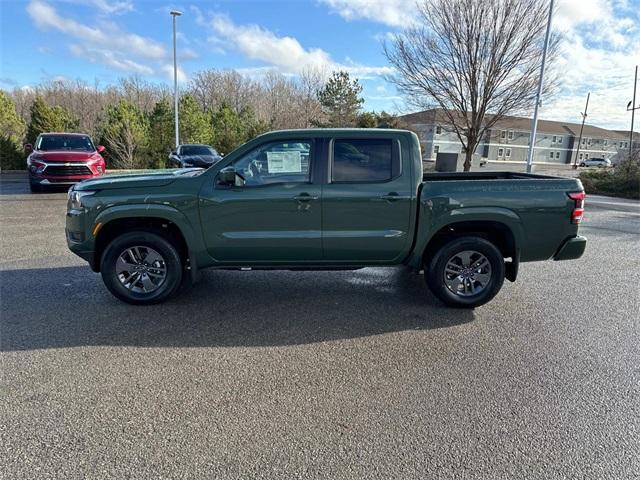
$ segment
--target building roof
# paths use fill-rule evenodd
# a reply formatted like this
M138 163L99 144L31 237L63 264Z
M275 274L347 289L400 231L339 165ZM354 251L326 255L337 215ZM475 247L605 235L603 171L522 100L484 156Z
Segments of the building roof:
M581 124L539 119L537 129L539 133L579 136ZM409 124L425 124L441 122L446 124L448 120L442 109L433 109L400 116L399 119ZM509 116L505 116L494 125L493 129L510 129L522 131L530 131L532 119L524 117ZM585 123L582 136L590 137L618 139L622 139L629 136L629 132L618 131L605 129L591 125Z

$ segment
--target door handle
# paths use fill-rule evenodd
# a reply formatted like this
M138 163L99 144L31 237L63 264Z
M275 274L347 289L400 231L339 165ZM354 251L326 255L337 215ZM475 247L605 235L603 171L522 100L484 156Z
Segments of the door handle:
M313 196L306 193L302 193L302 194L294 196L293 199L300 202L307 202L312 200L316 200L320 197L316 196Z
M403 200L410 199L410 197L408 196L400 195L395 192L391 192L391 193L385 195L381 195L379 198L382 200L391 202L399 200Z

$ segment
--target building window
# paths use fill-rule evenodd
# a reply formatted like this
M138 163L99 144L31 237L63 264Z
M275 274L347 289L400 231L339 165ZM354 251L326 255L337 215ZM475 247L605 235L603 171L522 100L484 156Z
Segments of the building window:
M498 156L499 158L503 156L504 153L504 149L503 148L499 148L498 151Z
M434 153L434 155L437 155L439 152L439 145L435 145L433 149Z
M579 159L582 160L583 159L583 155L581 152L579 155Z
M592 138L588 138L587 141L587 145L591 145L592 143Z
M503 139L507 138L506 137L506 131L502 130L500 134L500 138Z
M508 158L512 157L511 156L511 148L507 148L506 151L506 155L504 155Z
M557 143L562 144L563 140L563 136L558 136L558 140Z
M552 143L556 143L557 141L557 136L554 135L552 138Z
M604 146L608 146L608 141L606 138L604 141Z
M589 155L587 152L585 155L585 159L589 159Z
M437 127L436 125L436 134L439 135L442 133L442 128L439 124Z
M582 138L581 144L584 145L586 144L586 138Z
M554 158L554 152L550 152L549 157L551 160Z
M509 140L513 140L514 136L514 132L513 130L509 130L508 134L508 138Z
M560 158L560 152L558 152L560 151L556 152L556 154L555 158L558 159Z

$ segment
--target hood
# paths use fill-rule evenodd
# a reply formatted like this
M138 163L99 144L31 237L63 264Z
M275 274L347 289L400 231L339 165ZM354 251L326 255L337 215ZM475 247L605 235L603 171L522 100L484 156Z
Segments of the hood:
M208 155L183 155L180 157L183 162L187 162L197 164L213 164L221 158L220 156Z
M113 175L107 174L96 178L83 181L75 185L74 190L97 190L127 188L144 188L165 186L173 182L179 177L200 175L204 170L198 168L189 168L185 169L174 169L154 170Z
M102 158L99 153L95 152L62 151L36 151L30 156L34 160L41 160L47 162L85 162L93 160L99 160Z

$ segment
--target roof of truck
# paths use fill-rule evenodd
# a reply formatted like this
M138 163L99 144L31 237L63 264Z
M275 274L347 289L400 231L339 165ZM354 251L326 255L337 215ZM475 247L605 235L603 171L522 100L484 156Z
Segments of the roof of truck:
M294 129L276 130L263 133L262 135L280 134L287 135L293 134L296 135L304 135L323 136L337 134L353 133L359 135L363 134L367 136L372 135L374 136L381 133L413 133L408 130L404 129L374 128L308 128L306 129Z

